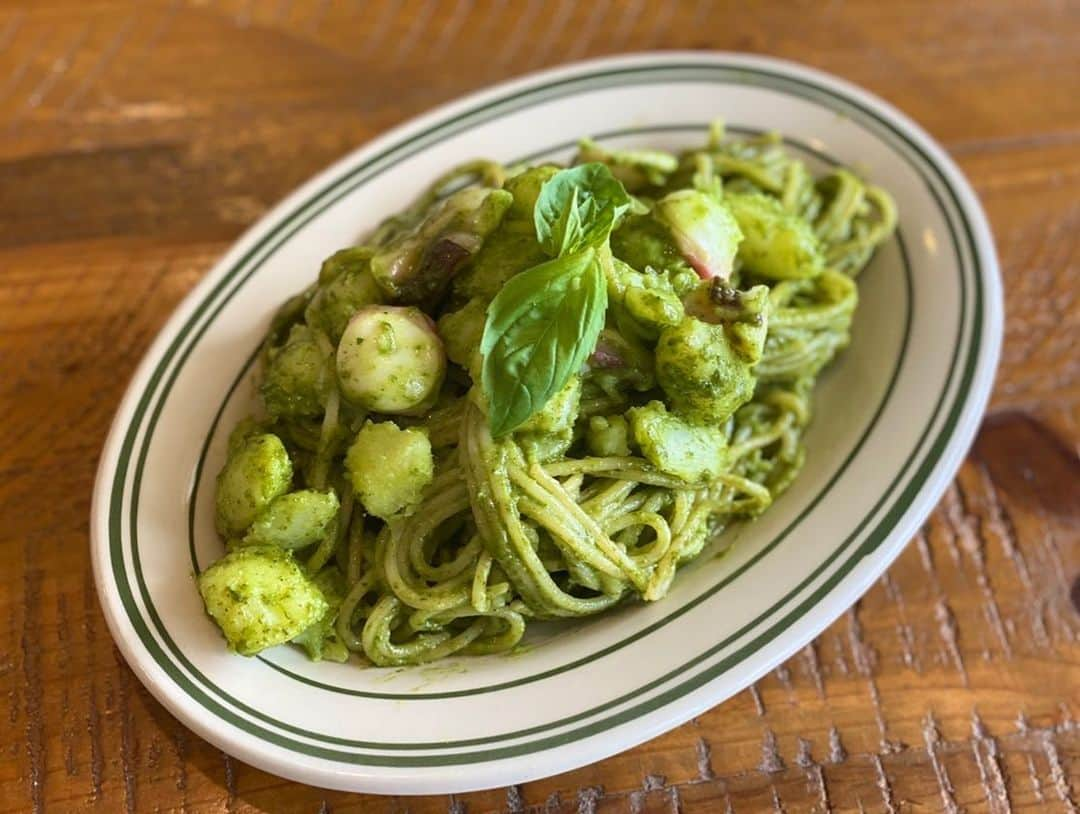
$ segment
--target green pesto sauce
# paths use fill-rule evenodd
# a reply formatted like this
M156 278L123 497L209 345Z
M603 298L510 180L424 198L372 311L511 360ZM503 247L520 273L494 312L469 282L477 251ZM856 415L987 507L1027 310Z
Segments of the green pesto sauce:
M658 270L667 270L688 269L688 265L672 239L668 229L649 214L631 217L611 235L611 246L613 255L637 270L643 270L649 267Z
M636 601L661 601L681 565L701 554L718 533L765 512L801 469L816 374L847 344L858 297L855 278L896 225L896 210L887 194L842 168L818 178L773 135L731 140L716 126L704 146L681 153L611 149L585 140L574 166L509 167L475 160L436 180L413 205L388 217L357 246L331 253L312 282L273 315L261 353L258 409L231 432L215 495L215 522L227 554L196 578L205 607L232 650L247 655L290 641L314 660L345 661L354 651L399 679L402 665L438 664L410 674L425 687L468 669L458 656L528 653L522 637L540 619L555 625Z

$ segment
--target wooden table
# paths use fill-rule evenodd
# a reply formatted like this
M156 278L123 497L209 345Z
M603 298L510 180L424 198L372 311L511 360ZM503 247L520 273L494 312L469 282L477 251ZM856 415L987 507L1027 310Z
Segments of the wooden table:
M1080 410L1080 4L1065 2L664 3L557 0L551 3L204 0L133 2L99 0L0 1L0 699L0 811L629 811L1076 811L1080 803ZM671 47L756 51L802 60L858 82L906 110L944 144L972 179L991 216L1005 277L1008 320L1003 360L990 413L958 478L918 537L866 597L801 653L744 693L667 735L597 765L520 787L440 799L379 798L327 792L286 782L235 761L185 730L142 689L111 643L94 594L86 553L89 501L97 455L129 374L169 312L245 226L311 173L402 119L473 88L525 71L594 54Z

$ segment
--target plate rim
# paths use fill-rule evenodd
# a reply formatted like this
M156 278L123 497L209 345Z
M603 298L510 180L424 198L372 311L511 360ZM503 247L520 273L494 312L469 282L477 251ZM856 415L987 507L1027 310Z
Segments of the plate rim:
M219 718L206 708L189 709L190 696L168 679L160 681L142 660L152 658L139 641L133 641L122 625L131 623L107 585L109 489L105 488L118 461L120 445L153 370L166 347L230 268L288 214L357 160L402 143L432 125L480 107L486 102L561 79L569 79L599 70L670 65L684 61L687 68L703 65L765 69L833 90L875 110L918 145L940 172L945 186L954 196L958 212L971 228L975 279L985 285L981 333L973 330L974 371L967 396L959 400L957 423L945 440L945 448L919 490L923 497L895 520L881 546L871 554L873 568L832 602L846 608L882 573L908 541L913 526L923 521L953 477L975 434L988 400L1001 344L1002 312L1000 274L989 226L975 195L951 159L920 127L895 108L859 87L821 71L784 60L725 52L664 51L587 60L529 74L466 95L401 124L353 150L297 188L242 235L178 305L140 361L121 400L99 460L91 512L92 561L99 600L115 643L142 682L181 722L227 752L286 777L333 788L419 793L469 790L544 776L605 757L668 729L721 700L715 697L690 708L673 709L666 719L606 745L558 761L553 756L574 751L572 745L543 749L535 753L469 764L469 771L490 777L479 782L462 777L461 766L426 767L395 773L385 766L349 765L343 770L321 769L302 760L287 764L258 746L274 747L255 734L243 731L238 736L212 726ZM807 642L793 643L757 672L760 676ZM527 767L508 778L509 762L524 761L542 766ZM830 617L805 637L808 641L834 618ZM680 706L667 703L656 712Z

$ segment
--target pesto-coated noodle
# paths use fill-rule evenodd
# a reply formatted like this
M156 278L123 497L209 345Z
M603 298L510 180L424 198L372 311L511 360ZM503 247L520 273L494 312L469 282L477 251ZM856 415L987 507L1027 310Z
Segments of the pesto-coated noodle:
M236 427L218 483L216 524L229 552L199 578L204 601L234 650L246 655L292 639L316 659L346 660L351 652L378 666L427 663L456 654L500 654L518 646L531 620L590 616L629 600L660 601L677 575L723 528L765 512L801 469L815 378L847 343L858 296L856 278L896 226L896 211L890 195L842 167L817 177L773 135L731 140L716 125L704 147L676 155L654 150L618 151L584 140L575 166L506 167L480 159L444 174L411 207L385 220L362 245L337 252L323 264L317 283L281 307L266 338L260 382L261 413Z

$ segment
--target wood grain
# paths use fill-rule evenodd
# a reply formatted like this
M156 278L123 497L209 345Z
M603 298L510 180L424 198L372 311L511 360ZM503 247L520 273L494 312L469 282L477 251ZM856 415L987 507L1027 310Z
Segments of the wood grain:
M1063 1L651 3L640 0L328 2L324 0L166 0L155 2L0 1L0 559L0 811L608 812L813 811L1076 812L1080 806L1080 312L1080 5ZM990 414L967 461L936 512L889 572L836 625L756 686L671 733L594 766L522 786L448 798L381 798L326 792L283 781L227 757L187 731L152 700L119 657L103 624L87 565L88 502L98 451L128 376L167 315L240 231L295 185L349 149L408 116L487 82L583 56L651 48L735 49L783 55L842 74L902 107L946 145L972 179L994 226L1007 286L1007 340Z

